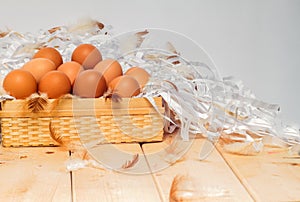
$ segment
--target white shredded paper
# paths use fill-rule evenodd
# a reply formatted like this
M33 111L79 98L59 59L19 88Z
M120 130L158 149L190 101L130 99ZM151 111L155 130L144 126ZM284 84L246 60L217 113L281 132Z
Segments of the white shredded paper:
M257 153L262 149L261 144L270 144L273 138L278 138L291 147L299 146L300 141L299 128L282 121L279 116L280 106L264 102L257 99L252 91L243 85L243 82L232 77L221 78L217 73L215 67L200 59L187 60L181 50L177 50L172 40L159 41L160 47L153 43L157 38L153 39L153 35L171 33L164 30L155 30L149 29L138 32L131 32L114 37L111 26L100 27L98 22L94 20L87 20L74 25L57 27L50 30L41 30L37 33L19 33L12 30L0 31L0 75L3 79L9 71L19 68L30 59L38 49L45 46L54 47L62 54L64 61L70 60L71 53L80 43L90 43L96 46L105 58L114 58L119 60L125 71L132 66L139 66L145 69L151 74L151 78L139 96L147 97L150 103L153 96L161 96L167 104L168 108L173 112L174 116L161 115L173 126L180 128L180 135L185 140L189 140L189 134L201 134L212 139L217 139L212 137L222 137L222 135L241 134L238 144L227 145L227 150L244 152ZM265 141L256 141L266 136L271 138L264 138ZM6 95L2 95L0 100L7 99Z

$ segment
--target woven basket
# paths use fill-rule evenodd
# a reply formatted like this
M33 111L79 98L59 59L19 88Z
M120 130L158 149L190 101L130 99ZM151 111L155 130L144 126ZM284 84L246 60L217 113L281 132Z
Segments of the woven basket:
M146 98L130 98L123 99L119 102L114 102L110 99L105 100L104 98L90 99L48 99L42 110L34 111L28 107L28 100L14 100L2 102L0 114L1 119L2 141L2 145L6 147L33 146L55 146L59 144L51 138L49 127L55 129L55 133L59 134L64 140L73 140L78 141L79 139L84 143L91 141L96 141L99 143L121 143L144 142L153 142L162 141L163 137L163 119L161 115L165 112L162 103L162 99L159 97L154 98L157 108L156 110Z

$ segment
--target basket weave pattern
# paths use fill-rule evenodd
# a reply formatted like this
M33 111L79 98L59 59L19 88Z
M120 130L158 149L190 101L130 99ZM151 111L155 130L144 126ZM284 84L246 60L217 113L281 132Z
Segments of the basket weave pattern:
M100 144L111 143L151 142L162 141L163 135L163 119L145 99L138 98L134 98L133 103L128 105L129 110L125 110L123 106L113 111L109 107L109 103L99 100L101 108L97 108L96 112L90 109L84 109L77 113L73 110L70 100L54 107L49 107L42 112L35 113L24 110L24 103L20 102L16 104L8 103L12 101L7 101L2 106L1 116L2 142L3 146L8 147L31 146L56 146L59 144L53 140L50 135L49 127L49 123L65 141L72 140L78 141L80 138L83 143L95 141ZM159 107L160 113L163 113L160 97L154 99ZM86 103L83 108L87 106ZM19 110L23 112L18 113Z

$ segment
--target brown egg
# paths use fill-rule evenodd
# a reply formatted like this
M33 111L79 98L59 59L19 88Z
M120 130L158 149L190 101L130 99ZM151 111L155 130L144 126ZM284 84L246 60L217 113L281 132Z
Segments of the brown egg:
M69 77L72 87L76 78L79 74L80 72L84 70L81 64L78 63L73 61L69 61L71 62L66 62L61 65L56 69L63 72Z
M85 70L80 73L76 79L73 88L73 94L81 97L88 98L95 98L99 97L103 95L107 88L106 82L104 78L100 72L96 70Z
M105 59L98 63L94 68L96 70L100 71L104 77L106 81L107 85L114 79L117 77L122 75L123 73L122 68L120 64L117 60L111 59Z
M94 66L102 60L102 56L99 50L94 46L90 44L82 44L78 46L77 46L73 52L72 55L71 60L80 63L84 68L85 69L90 69L94 68Z
M127 98L138 95L140 92L140 88L139 84L135 78L131 76L125 75L115 78L109 85L109 91L113 93L115 93L124 98Z
M38 83L43 76L48 72L56 69L56 67L54 63L50 60L45 58L36 58L34 59L33 59L23 65L22 69L28 71L33 75L37 82Z
M38 91L41 93L46 93L49 99L50 98L58 98L62 96L63 95L70 93L71 89L71 83L68 77L64 72L56 70L54 70L45 74L41 79L38 85Z
M29 96L37 91L37 84L35 79L31 73L27 71L20 69L16 69L8 73L4 79L3 83L3 87L6 92L17 99L23 99L29 97Z
M148 81L150 77L150 75L147 71L142 68L138 67L133 67L129 69L128 69L125 74L126 75L132 76L133 77L137 80L140 85L141 88L143 88L146 84Z
M48 47L46 47L41 49L33 56L33 60L35 58L46 58L50 60L55 63L56 68L62 64L63 62L62 56L61 55L58 50L54 49L56 48Z

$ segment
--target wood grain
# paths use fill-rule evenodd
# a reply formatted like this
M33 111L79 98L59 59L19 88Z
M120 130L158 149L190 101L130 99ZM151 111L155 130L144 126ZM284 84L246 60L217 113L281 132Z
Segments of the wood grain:
M200 151L205 141L204 139L195 139L192 144L185 142L177 142L175 149L168 150L168 143L146 144L142 146L153 173L155 181L164 201L181 201L254 201L242 185L217 151L213 150L205 160L200 161L199 159ZM186 179L186 181L179 182L177 191L170 199L170 191L174 177L178 178L178 176Z
M71 201L71 192L70 173L65 168L64 162L69 158L69 154L67 151L63 151L59 148L55 147L51 148L43 147L45 148L4 148L0 147L0 201L10 202L11 201L62 201Z
M88 167L81 169L72 172L73 190L74 195L73 196L74 200L79 202L84 201L99 201L103 202L118 201L122 202L125 201L160 201L159 195L153 180L139 144L107 144L103 145L100 145L96 148L91 149L89 155L98 160L99 168L92 167ZM139 157L138 162L131 167L126 169L121 168L127 160L132 160L137 153Z
M190 142L184 142L171 136L160 143L150 143L142 145L142 150L139 144L106 144L91 148L85 160L88 164L83 168L70 172L66 171L66 162L69 158L69 152L57 147L21 148L0 148L0 201L84 201L181 201L300 201L300 159L298 155L292 157L286 149L265 147L263 152L256 156L245 156L226 153L219 146L211 152L205 160L199 160L200 151L205 143L205 139L196 139ZM71 156L72 160L80 160L86 155L76 150ZM170 189L173 193L170 198Z
M247 156L230 154L223 151L221 147L217 148L228 163L237 176L247 189L256 201L300 201L300 159L291 157L286 149L265 147L263 153L256 156Z

